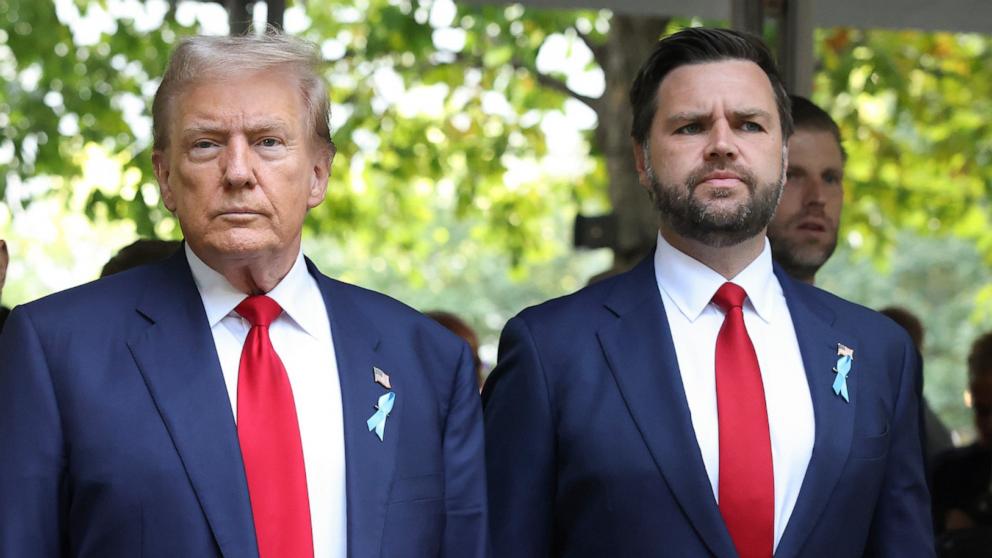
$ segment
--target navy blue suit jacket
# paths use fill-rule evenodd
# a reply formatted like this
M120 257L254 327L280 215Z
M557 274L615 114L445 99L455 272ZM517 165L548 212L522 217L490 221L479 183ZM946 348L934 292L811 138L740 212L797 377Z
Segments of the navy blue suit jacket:
M22 305L12 312L0 341L0 557L257 557L252 516L234 418L209 326L182 250L164 263L143 267ZM388 297L330 279L307 263L323 294L331 324L342 393L346 471L348 556L355 557L481 556L488 548L481 411L472 360L464 343L427 318ZM365 425L384 389L373 381L373 365L388 372L396 399L381 442Z
M693 430L670 330L655 278L651 256L632 271L522 312L508 323L501 337L499 362L483 391L492 534L496 557L730 557L737 556L716 504ZM777 549L776 557L830 557L890 556L904 558L934 555L918 425L919 360L905 332L879 314L792 280L776 269L795 327L814 407L816 439L797 503ZM839 342L854 350L854 365L849 377L850 403L832 392Z

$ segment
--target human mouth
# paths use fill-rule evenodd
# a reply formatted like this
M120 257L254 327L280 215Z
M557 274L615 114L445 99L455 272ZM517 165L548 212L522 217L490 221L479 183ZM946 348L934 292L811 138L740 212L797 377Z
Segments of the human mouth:
M814 232L827 232L829 229L827 222L819 219L805 219L800 221L796 228L799 230Z
M716 171L704 175L698 184L708 184L717 187L733 187L744 183L740 175L729 171Z
M223 210L217 213L217 217L232 220L249 220L261 215L261 213L255 210L248 208L232 208Z

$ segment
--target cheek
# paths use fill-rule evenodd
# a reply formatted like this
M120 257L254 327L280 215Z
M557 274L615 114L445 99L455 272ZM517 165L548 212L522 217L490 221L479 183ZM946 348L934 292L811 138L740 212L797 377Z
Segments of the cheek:
M843 204L843 190L839 188L829 196L827 204L828 210L827 210L836 220L841 215Z
M801 208L803 195L802 187L793 185L786 184L783 189L778 206L776 215L780 215L786 217Z

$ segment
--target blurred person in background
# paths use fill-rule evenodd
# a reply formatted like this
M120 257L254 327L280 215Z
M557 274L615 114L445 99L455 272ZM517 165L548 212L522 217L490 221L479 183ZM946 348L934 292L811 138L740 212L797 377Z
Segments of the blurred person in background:
M9 262L9 254L6 240L0 239L0 303L2 303L2 293L6 278L7 269ZM0 305L0 331L2 331L4 323L10 311L7 307Z
M794 132L788 141L788 165L785 185L777 208L767 230L774 260L793 278L811 284L815 283L815 275L835 251L843 202L843 182L846 153L843 147L839 128L828 113L804 97L790 95Z
M434 320L463 339L468 344L473 357L480 390L484 382L484 367L479 354L479 340L477 335L473 328L466 322L455 314L444 311L437 310L426 312L426 315Z
M106 277L138 266L162 261L173 255L182 248L182 242L178 241L153 239L139 239L134 242L122 248L105 264L100 273L100 277Z
M921 401L925 437L924 444L928 468L928 472L932 473L937 456L954 447L950 432L930 406L924 396ZM891 306L878 310L904 328L910 336L918 352L922 355L923 344L925 331L921 322L913 313L903 307L895 306Z
M941 546L949 556L992 556L992 331L977 337L972 346L968 358L968 387L977 435L976 441L968 446L953 449L938 458L934 472L933 495L933 507L937 532L942 535ZM964 554L963 548L975 549L973 554Z

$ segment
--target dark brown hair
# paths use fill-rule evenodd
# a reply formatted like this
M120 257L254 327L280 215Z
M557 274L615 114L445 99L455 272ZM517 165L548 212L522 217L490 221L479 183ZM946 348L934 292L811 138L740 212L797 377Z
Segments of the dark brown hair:
M654 50L640 69L630 90L630 101L633 113L632 137L639 143L644 145L657 109L657 91L664 77L675 68L685 65L732 60L742 60L754 62L764 71L770 82L775 95L784 143L793 131L789 97L770 52L760 39L752 35L728 29L688 28L659 40Z

